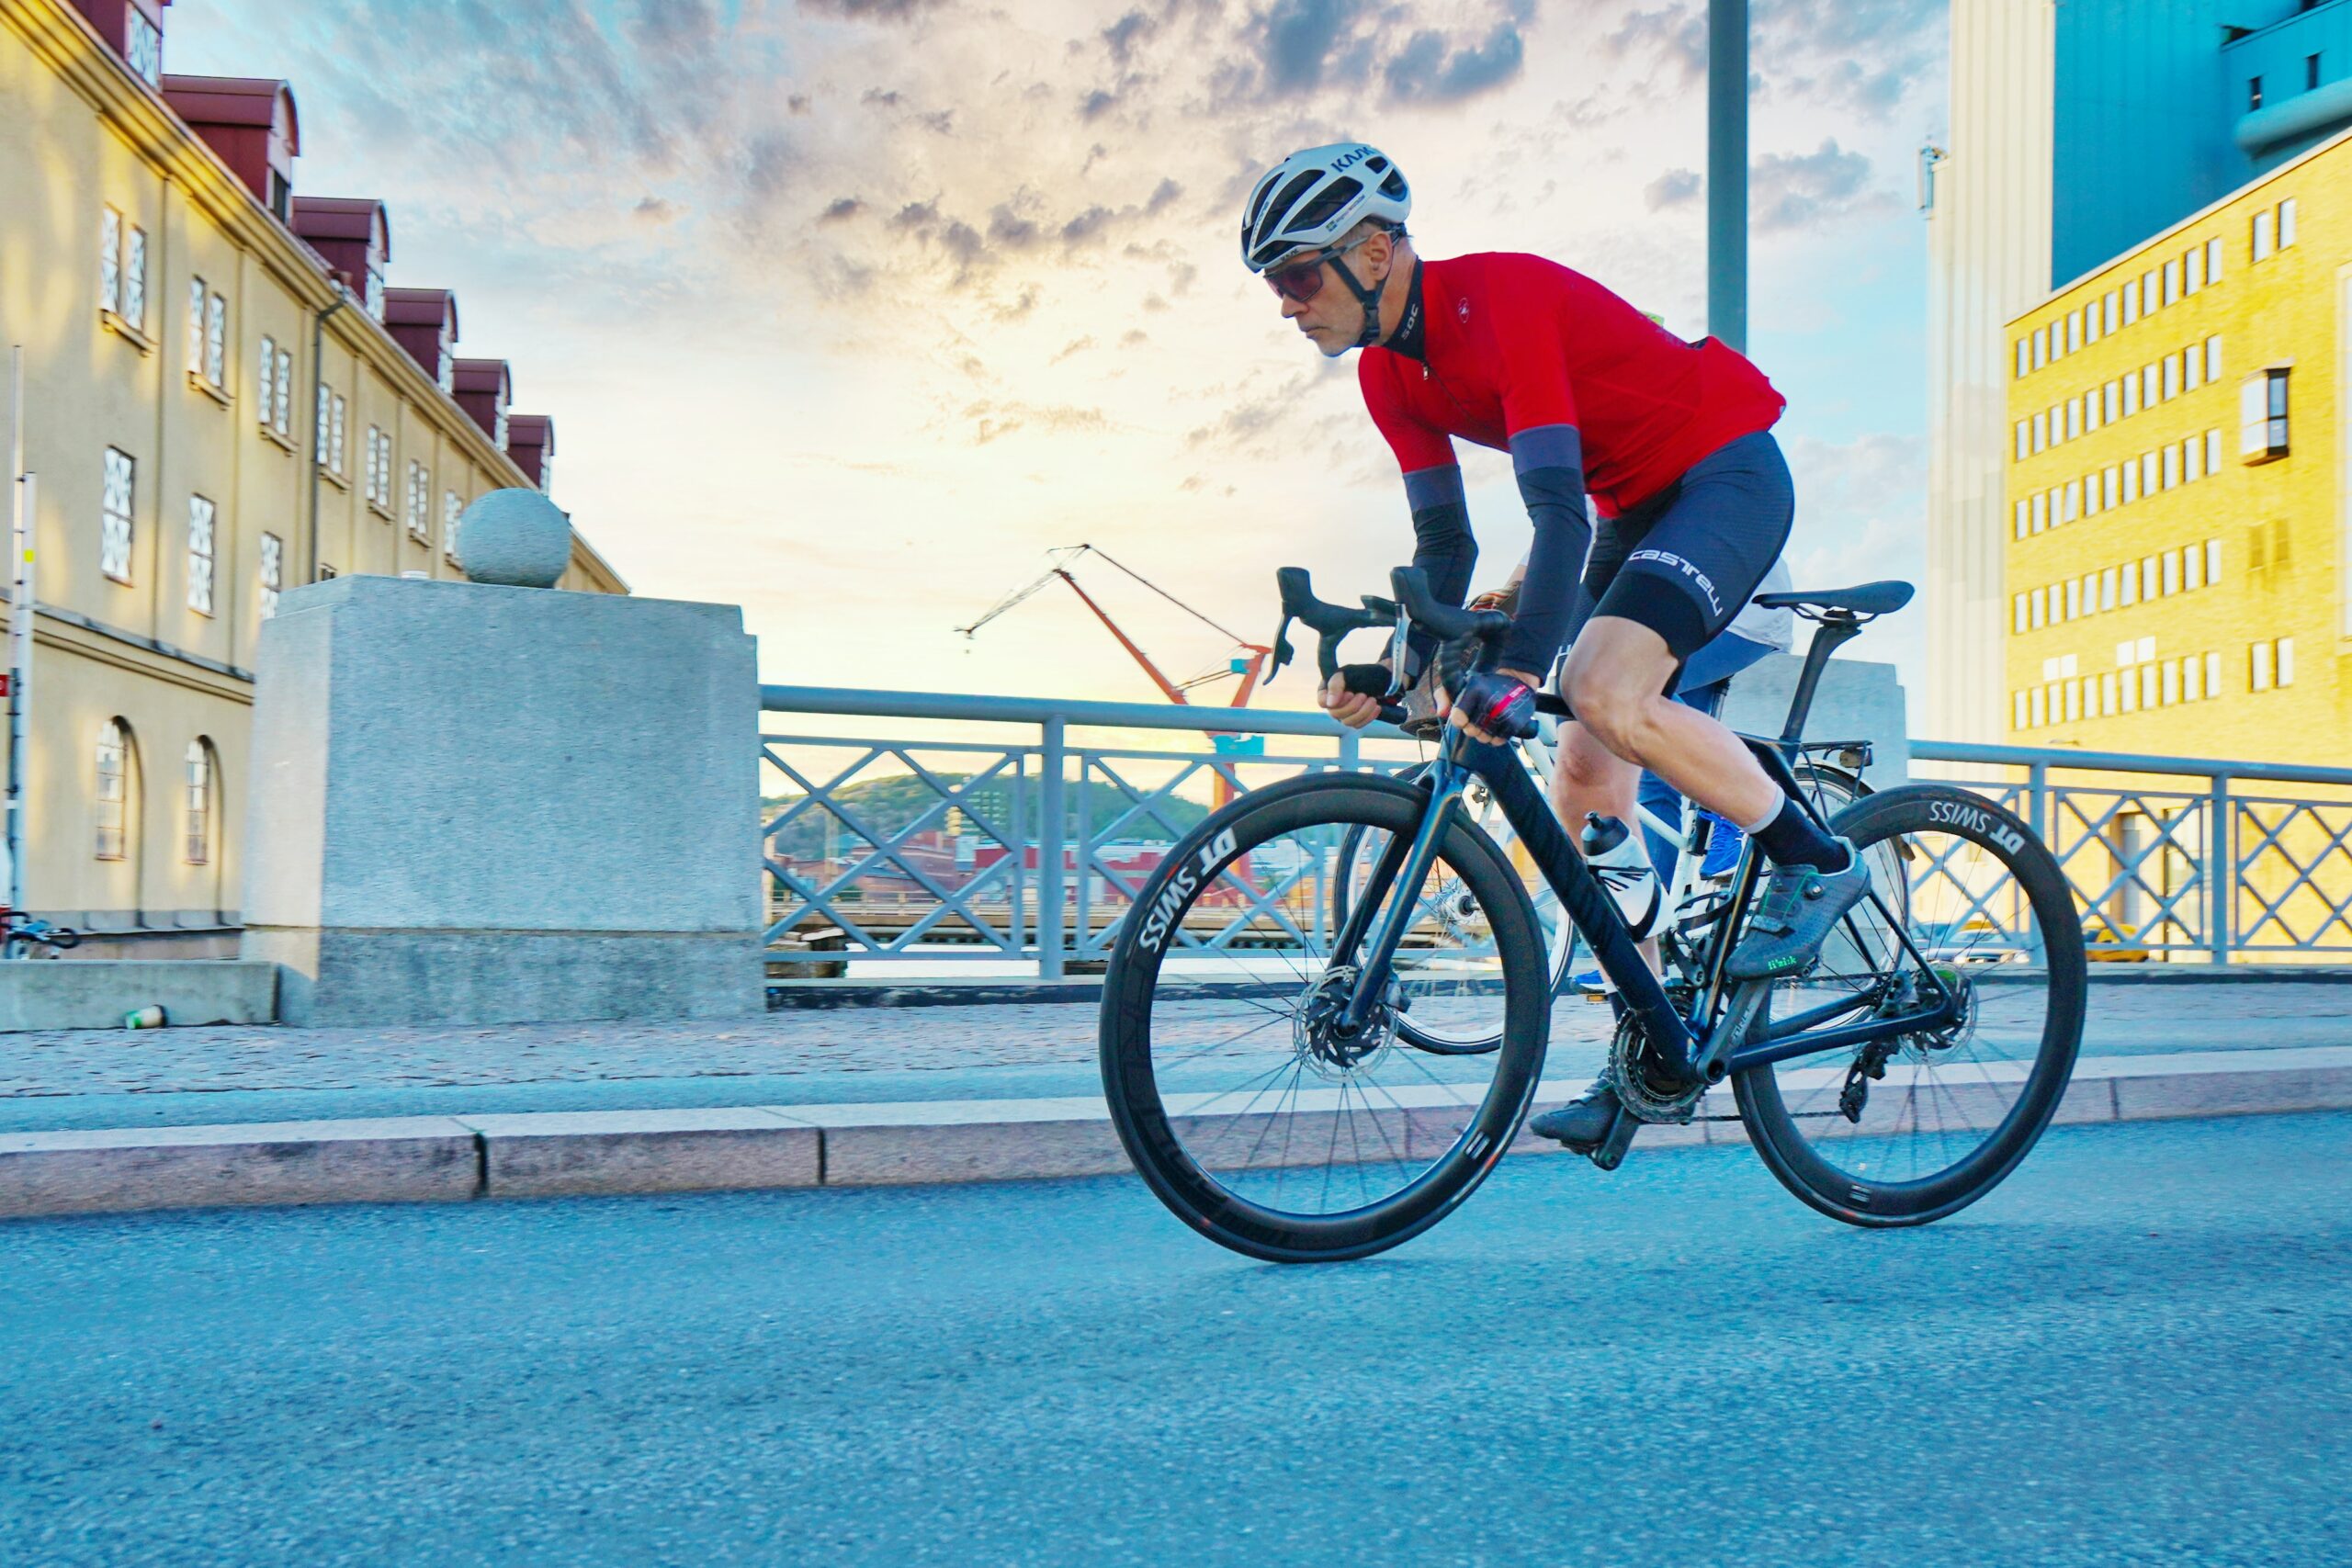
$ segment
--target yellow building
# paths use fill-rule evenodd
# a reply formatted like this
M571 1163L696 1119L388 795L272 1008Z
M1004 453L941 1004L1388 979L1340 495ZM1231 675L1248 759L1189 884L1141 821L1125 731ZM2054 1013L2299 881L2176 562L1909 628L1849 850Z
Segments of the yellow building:
M2009 323L2005 715L2016 743L2317 764L2352 760L2352 695L2343 661L2352 644L2352 512L2340 370L2352 335L2352 135L2328 141L2064 288Z
M291 175L300 131L285 83L165 75L163 0L0 0L0 382L13 344L24 349L26 469L37 476L38 611L28 785L27 906L69 923L125 933L115 951L226 951L236 915L254 638L285 588L341 571L452 576L448 523L487 490L539 482L554 447L547 420L507 413L504 364L456 358L457 302L442 290L384 288L390 230L379 203L298 198ZM626 592L618 577L582 541L563 587Z

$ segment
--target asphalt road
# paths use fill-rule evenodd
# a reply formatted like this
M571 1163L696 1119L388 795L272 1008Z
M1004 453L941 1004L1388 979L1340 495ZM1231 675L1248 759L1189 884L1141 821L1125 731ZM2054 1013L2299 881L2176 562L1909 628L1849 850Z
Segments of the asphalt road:
M1384 1259L1317 1269L1258 1266L1185 1233L1133 1181L18 1223L0 1230L0 1555L10 1562L1087 1563L2312 1564L2351 1561L2352 1117L2335 1115L2060 1130L1985 1203L1928 1231L1861 1234L1803 1210L1741 1149L1635 1155L1613 1178L1566 1158L1516 1160L1438 1230Z

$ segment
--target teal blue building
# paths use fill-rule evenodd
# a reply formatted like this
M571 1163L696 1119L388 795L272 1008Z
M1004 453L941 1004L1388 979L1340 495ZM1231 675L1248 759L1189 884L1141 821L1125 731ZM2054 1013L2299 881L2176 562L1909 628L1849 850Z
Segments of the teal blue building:
M2352 0L2065 0L2053 6L2052 288L2077 276L2352 124Z

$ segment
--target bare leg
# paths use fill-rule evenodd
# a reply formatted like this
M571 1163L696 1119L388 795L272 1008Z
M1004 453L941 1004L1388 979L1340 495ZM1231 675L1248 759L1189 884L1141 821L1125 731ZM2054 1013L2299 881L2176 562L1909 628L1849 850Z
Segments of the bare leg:
M1589 811L1616 818L1639 838L1641 832L1636 800L1640 769L1612 753L1580 723L1570 722L1561 725L1559 744L1549 783L1550 804L1573 840ZM1641 953L1654 972L1659 969L1658 947L1654 936L1640 942Z
M1638 767L1646 767L1688 798L1740 826L1766 819L1781 807L1784 795L1734 733L1718 720L1669 699L1663 692L1676 662L1662 638L1646 626L1611 615L1589 620L1577 640L1563 674L1563 690L1580 720L1578 727L1625 764L1623 782L1629 821Z

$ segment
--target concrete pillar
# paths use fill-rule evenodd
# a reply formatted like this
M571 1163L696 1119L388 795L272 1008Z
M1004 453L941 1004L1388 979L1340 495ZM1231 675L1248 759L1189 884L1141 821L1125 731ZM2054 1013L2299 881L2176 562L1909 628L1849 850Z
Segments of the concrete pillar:
M761 1010L755 651L736 607L461 582L351 576L290 590L260 637L246 844L243 955L280 964L282 1021L335 1026L741 1016Z

